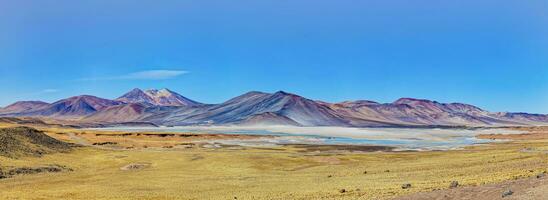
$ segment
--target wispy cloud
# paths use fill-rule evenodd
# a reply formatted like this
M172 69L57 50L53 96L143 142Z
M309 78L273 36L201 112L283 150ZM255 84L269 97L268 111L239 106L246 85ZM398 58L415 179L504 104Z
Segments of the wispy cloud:
M45 89L39 92L40 93L55 93L60 91L57 89Z
M50 94L59 92L61 90L55 89L47 88L49 89L45 89L33 92L19 94L22 96L34 96Z
M110 80L162 80L171 79L188 73L188 71L178 70L148 70L144 71L140 71L122 75L115 76L95 77L91 77L79 79L79 80L83 81L87 81Z

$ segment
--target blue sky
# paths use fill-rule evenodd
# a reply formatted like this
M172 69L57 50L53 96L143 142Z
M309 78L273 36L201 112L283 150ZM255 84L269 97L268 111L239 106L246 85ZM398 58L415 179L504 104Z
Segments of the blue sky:
M548 113L548 1L480 0L441 1L437 0L366 0L360 1L338 0L257 0L129 1L41 1L0 1L0 107L18 100L39 100L50 101L81 94L90 94L106 98L114 98L133 88L169 88L195 100L208 103L218 103L251 90L271 92L283 90L310 98L333 102L362 99L391 102L401 97L425 98L445 102L465 102L493 111L518 111L540 113Z

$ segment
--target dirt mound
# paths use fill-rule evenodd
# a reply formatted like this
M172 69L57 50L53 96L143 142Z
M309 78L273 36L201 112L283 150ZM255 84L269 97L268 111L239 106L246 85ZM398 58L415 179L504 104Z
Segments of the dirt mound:
M0 156L15 158L25 156L40 156L44 154L62 152L67 152L77 145L70 144L60 141L48 136L41 131L32 128L24 127L17 127L15 128L6 128L0 129Z
M151 164L149 163L133 163L129 164L125 166L120 168L120 169L125 171L130 170L139 170L144 169L150 167Z

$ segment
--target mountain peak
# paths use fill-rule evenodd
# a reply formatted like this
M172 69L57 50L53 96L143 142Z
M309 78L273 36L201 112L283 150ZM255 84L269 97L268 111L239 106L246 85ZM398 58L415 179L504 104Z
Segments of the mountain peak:
M121 104L121 102L100 98L95 96L87 95L81 95L79 96L75 96L65 99L63 99L36 110L31 113L34 115L52 116L67 117L78 117L87 115L98 111L103 110L109 107Z
M378 105L379 103L374 101L366 100L358 100L354 101L344 101L336 104L349 105L359 105L357 106L366 105Z
M157 89L151 89L144 91L147 94L152 97L155 96L162 96L167 97L173 95L178 95L178 94L166 88L164 88L159 90Z
M152 105L165 106L192 106L199 105L202 104L189 99L166 88L160 89L161 90L155 89L149 89L144 91L138 88L136 88L125 94L116 100L128 103L143 103Z
M273 95L276 96L289 96L296 97L300 97L300 96L295 94L280 90L280 91L275 92Z
M144 91L139 88L135 88L133 89L126 94L135 94L144 93Z
M396 104L408 104L410 105L422 103L438 103L435 101L428 100L424 99L408 98L400 98L393 103Z

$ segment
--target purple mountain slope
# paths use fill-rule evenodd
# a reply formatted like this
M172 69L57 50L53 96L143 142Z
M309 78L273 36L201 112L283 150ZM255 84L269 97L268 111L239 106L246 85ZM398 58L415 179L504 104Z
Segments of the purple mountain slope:
M64 119L68 118L75 119L88 123L148 122L160 125L273 125L318 126L374 127L383 126L510 126L533 125L548 125L548 115L521 113L490 112L471 105L459 103L443 103L422 99L402 98L392 103L380 103L364 100L331 103L313 100L297 95L281 91L275 93L249 92L220 104L202 104L184 97L167 89L157 90L145 90L135 89L114 100L109 100L87 95L72 97L49 104L42 102L18 102L4 108L0 109L0 116L35 116Z
M3 108L0 108L0 114L19 113L24 112L28 112L34 110L39 109L48 105L50 105L48 103L39 101L21 101L14 103Z
M413 125L420 125L460 126L462 125L483 126L510 125L514 125L533 124L532 121L528 122L517 120L513 120L507 117L497 115L481 109L474 106L460 103L441 103L434 101L420 99L402 98L393 103L383 104L346 102L337 104L332 104L331 108L345 116L361 119L375 120L386 123L415 126ZM548 121L537 118L539 120L534 123L548 123Z
M99 98L94 96L86 95L77 96L61 100L58 101L38 109L27 112L18 113L21 116L45 116L59 118L74 118L83 117L90 114L100 111L116 105L122 104L121 102L105 99Z
M224 103L212 106L200 112L182 117L169 118L165 123L177 125L182 124L238 124L265 113L271 113L270 117L264 118L265 119L275 116L283 121L292 121L299 125L308 126L342 126L347 123L328 107L314 101L292 94L280 91L273 94L258 92L250 92L232 99Z

